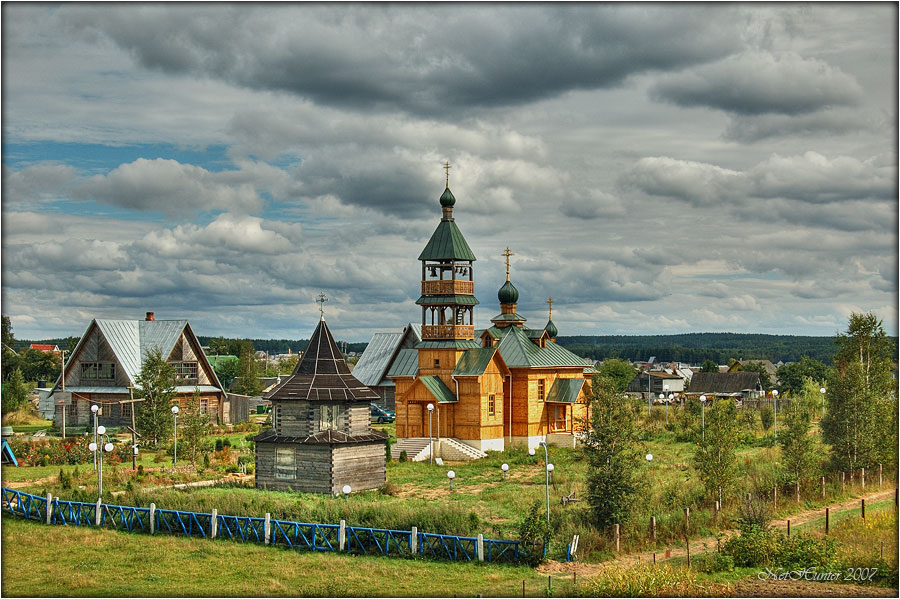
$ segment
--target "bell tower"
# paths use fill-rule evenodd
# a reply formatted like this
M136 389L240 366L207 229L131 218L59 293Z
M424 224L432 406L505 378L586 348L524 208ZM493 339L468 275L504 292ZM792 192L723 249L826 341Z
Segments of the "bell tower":
M418 258L421 263L421 295L416 303L422 307L422 340L417 349L438 350L453 350L446 356L437 355L444 352L429 351L426 359L420 350L420 371L452 370L461 350L480 347L474 340L474 307L479 303L474 294L474 263L476 259L455 222L453 211L456 200L449 188L449 162L443 166L447 172L447 184L440 198L442 217L430 239Z

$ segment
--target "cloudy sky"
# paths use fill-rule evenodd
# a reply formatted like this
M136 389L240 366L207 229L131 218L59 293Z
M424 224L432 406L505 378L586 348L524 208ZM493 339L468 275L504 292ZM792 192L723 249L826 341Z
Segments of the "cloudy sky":
M512 249L512 278L520 291L519 311L534 327L547 322L545 299L552 295L559 334L661 334L706 331L833 335L854 311L875 311L893 335L898 334L897 4L735 4L717 5L495 4L475 5L5 4L2 11L2 307L19 339L80 334L91 318L140 318L149 310L159 318L187 318L200 335L301 338L310 334L318 315L315 295L328 293L327 319L338 337L357 342L418 319L419 254L439 220L445 161L450 160L456 220L476 255L476 327L500 312L495 293L504 280L503 248Z

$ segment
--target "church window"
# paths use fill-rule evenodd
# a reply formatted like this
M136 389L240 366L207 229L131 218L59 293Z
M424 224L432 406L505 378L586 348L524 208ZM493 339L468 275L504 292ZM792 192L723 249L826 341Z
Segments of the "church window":
M320 423L319 430L338 430L338 420L340 413L339 405L322 405L320 408Z
M545 398L545 380L540 378L537 382L537 387L538 401L543 402Z
M434 359L434 368L440 368L440 360L438 359Z
M488 398L488 414L490 415L494 415L495 413L495 395L491 394Z
M287 446L276 446L275 457L275 479L292 479L296 478L296 455L293 447Z

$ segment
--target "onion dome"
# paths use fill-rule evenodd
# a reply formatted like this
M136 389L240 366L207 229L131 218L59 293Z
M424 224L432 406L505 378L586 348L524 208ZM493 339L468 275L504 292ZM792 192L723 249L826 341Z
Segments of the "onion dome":
M440 198L440 203L442 207L454 207L456 200L454 196L448 187L447 187Z
M544 328L544 329L548 334L549 339L556 339L558 332L557 327L553 324L552 320L548 320L548 322Z
M519 293L515 286L508 279L498 292L498 299L500 304L516 304L519 296Z

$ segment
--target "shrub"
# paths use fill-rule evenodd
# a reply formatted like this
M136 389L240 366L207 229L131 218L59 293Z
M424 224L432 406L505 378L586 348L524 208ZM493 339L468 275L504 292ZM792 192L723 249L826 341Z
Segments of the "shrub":
M405 450L401 450L398 461L401 462L405 462L409 459Z
M724 572L732 572L735 566L734 559L730 554L714 552L701 555L692 561L692 566L696 571L705 573Z
M586 596L597 597L685 596L701 596L709 594L702 592L705 588L696 581L696 574L693 570L667 565L642 564L630 567L607 567L589 580L591 584L585 584L578 590Z
M742 525L739 536L730 538L723 547L722 553L732 556L736 566L751 567L773 566L791 569L812 567L827 568L834 566L837 552L837 542L830 538L817 539L804 535L788 537L780 530L764 529L754 525Z
M551 537L551 527L542 510L542 505L540 501L535 501L528 512L518 523L519 539L526 556L526 562L533 566L543 561L546 547Z
M215 451L222 451L224 447L224 443L223 443L222 439L216 439L215 444L215 448L214 446Z
M389 496L393 496L397 494L399 490L398 484L388 480L379 488L379 492L383 495Z

